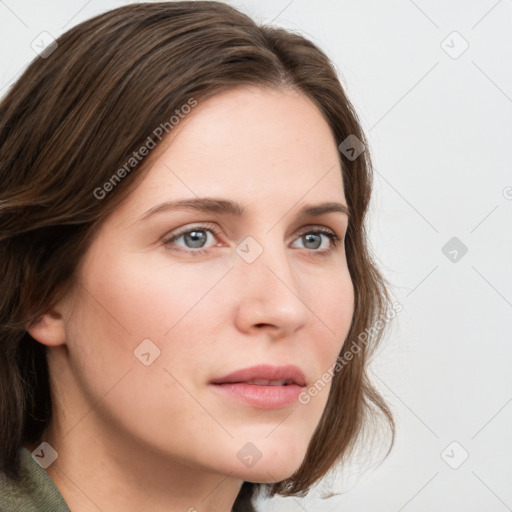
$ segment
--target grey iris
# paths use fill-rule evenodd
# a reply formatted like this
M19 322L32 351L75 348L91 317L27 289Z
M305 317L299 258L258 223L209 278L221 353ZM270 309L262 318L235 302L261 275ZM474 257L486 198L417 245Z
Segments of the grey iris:
M184 239L189 247L194 248L199 248L203 246L206 241L207 237L206 233L203 231L192 231L184 235Z
M312 233L310 234L305 235L302 237L306 240L304 244L306 248L315 249L317 249L321 244L321 239L320 235Z

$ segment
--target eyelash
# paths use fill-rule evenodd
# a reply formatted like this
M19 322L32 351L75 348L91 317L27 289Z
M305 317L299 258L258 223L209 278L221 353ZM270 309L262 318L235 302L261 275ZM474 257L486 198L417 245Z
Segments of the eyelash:
M173 234L167 237L163 240L163 243L169 250L179 252L191 254L193 256L203 255L209 252L210 249L199 249L177 250L170 248L170 244L183 236L195 231L210 231L217 237L221 237L221 232L212 226L202 225L198 225L191 228L188 228ZM337 248L342 240L337 234L326 228L316 227L305 230L299 234L297 238L310 234L326 235L330 240L330 248L326 250L309 250L319 256L328 256Z

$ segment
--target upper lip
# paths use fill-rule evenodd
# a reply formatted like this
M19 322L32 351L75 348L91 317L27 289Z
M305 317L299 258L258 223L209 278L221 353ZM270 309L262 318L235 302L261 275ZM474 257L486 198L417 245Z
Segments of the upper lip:
M291 365L281 366L261 365L257 365L247 368L241 369L219 378L217 378L211 381L212 384L230 383L245 382L256 379L277 380L286 380L301 386L305 386L306 383L304 374L297 366Z

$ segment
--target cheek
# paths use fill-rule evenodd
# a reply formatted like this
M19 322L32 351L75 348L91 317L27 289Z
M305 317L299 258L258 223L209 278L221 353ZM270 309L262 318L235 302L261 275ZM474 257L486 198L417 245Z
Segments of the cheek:
M322 338L326 339L330 351L339 352L350 328L354 312L354 287L348 269L344 269L338 278L326 279L323 284L321 292L315 296L315 309L312 308L318 318L319 322L324 325L324 331L328 334Z
M79 304L76 309L70 341L74 368L83 379L83 385L94 389L94 394L99 396L128 370L148 370L145 378L153 378L158 371L160 375L154 383L157 394L166 391L160 388L163 375L165 381L171 381L173 389L177 384L164 370L172 368L186 374L186 368L194 368L205 359L208 366L208 339L212 338L215 325L226 325L226 309L215 292L215 288L230 267L209 265L208 272L200 271L198 264L183 265L162 261L161 257L152 259L146 255L114 254L103 264L99 265L100 258L91 259L83 268ZM147 380L142 389L149 389ZM129 392L139 395L138 389Z
M95 410L120 432L127 431L141 439L153 436L178 454L192 433L195 419L201 425L209 424L212 420L191 398L186 377L198 368L209 368L207 340L212 337L212 327L214 319L218 322L218 302L208 292L225 272L222 268L204 275L188 265L187 272L181 271L177 265L137 265L137 259L125 260L117 256L112 258L116 265L90 265L84 268L80 297L69 333L70 357L73 373L81 391L90 404L98 404ZM187 429L174 428L175 434L171 439L168 433L171 425L188 425Z
M318 294L315 305L315 312L319 318L317 330L318 334L315 345L318 359L321 363L315 378L311 391L305 401L318 411L325 406L332 383L336 363L340 354L351 326L354 312L354 287L347 269L341 275L339 279L330 280L324 284L323 293Z
M127 339L127 332L132 341L152 337L163 338L194 310L229 268L227 265L209 265L206 273L202 264L180 264L176 262L168 262L161 254L156 257L146 254L135 255L131 254L124 255L118 254L110 260L116 263L97 268L91 268L86 282L97 301L104 308L95 311L95 315L111 317L106 319L109 324ZM215 307L214 300L211 305Z

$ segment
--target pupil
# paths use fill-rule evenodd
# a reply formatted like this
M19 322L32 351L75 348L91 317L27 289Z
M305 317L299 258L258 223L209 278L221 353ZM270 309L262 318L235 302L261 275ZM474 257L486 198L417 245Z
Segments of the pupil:
M186 242L189 247L194 248L199 248L203 246L206 240L206 236L204 232L205 231L192 231L184 236Z
M304 245L308 248L317 249L321 244L321 239L319 235L315 234L310 234L303 236L306 240Z

